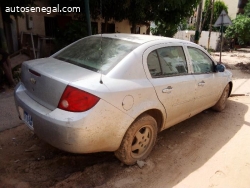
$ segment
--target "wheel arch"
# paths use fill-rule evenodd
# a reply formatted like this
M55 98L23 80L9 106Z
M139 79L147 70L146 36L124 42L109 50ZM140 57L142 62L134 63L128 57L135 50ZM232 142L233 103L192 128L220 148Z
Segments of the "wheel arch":
M164 117L162 113L159 109L150 109L146 111L145 111L138 116L135 120L135 121L141 116L147 114L151 116L156 120L157 124L158 131L159 133L162 129L164 124Z

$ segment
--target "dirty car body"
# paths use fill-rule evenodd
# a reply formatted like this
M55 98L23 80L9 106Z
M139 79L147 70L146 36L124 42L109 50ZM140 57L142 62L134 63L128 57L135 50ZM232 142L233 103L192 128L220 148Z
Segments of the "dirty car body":
M227 70L218 71L219 66L202 47L190 42L169 38L143 35L121 34L103 34L84 38L70 45L48 58L31 60L23 63L21 81L15 90L15 99L18 112L20 117L30 129L34 131L38 136L53 146L66 151L76 153L88 153L104 151L119 151L117 155L121 155L124 146L127 153L134 160L128 161L118 156L120 160L127 164L133 164L136 160L145 158L151 150L155 141L155 132L159 132L196 114L206 109L214 106L219 102L224 103L232 88L231 73ZM225 94L226 85L229 91ZM128 139L129 147L125 146ZM223 94L227 95L222 100ZM146 124L141 128L140 124ZM152 129L151 124L155 124Z

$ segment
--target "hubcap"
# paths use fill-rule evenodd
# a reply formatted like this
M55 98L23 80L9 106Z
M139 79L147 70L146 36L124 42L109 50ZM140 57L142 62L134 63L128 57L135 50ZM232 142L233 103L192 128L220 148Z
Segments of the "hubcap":
M131 153L132 157L136 158L140 158L141 157L145 154L152 143L152 128L151 130L150 126L145 126L136 132L136 133L133 140L132 145Z

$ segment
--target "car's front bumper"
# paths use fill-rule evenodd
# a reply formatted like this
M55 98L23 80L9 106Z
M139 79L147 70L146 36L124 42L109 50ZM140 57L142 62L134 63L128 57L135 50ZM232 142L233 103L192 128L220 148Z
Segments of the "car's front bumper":
M27 113L31 115L33 122L33 127L29 126L41 139L58 148L69 152L78 153L89 153L103 151L113 151L117 150L127 129L134 120L134 119L124 113L110 104L101 99L93 108L85 112L75 113L62 110L57 108L51 111L38 103L26 94L24 86L20 83L15 90L15 100L17 109L20 117L22 117L22 110L26 111Z

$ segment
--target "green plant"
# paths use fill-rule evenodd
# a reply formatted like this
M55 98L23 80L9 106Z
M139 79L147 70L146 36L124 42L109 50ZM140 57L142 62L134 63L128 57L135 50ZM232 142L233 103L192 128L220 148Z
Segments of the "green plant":
M177 31L178 25L167 24L163 22L164 23L157 22L157 27L153 28L151 28L151 31L153 35L165 36L172 37Z
M238 43L241 45L243 45L250 41L250 31L249 33L250 27L250 18L248 16L244 15L238 15L232 22L233 24L227 28L226 33L225 31L225 36L227 39L236 38L238 39Z
M226 38L230 40L233 39L231 38L237 39L238 43L241 45L247 44L250 40L250 31L249 33L250 27L250 0L246 5L244 9L244 14L242 15L238 15L232 22L233 24L227 28L225 35Z
M128 20L132 27L130 32L135 33L137 25L145 25L149 27L149 22L154 21L157 27L154 33L165 36L173 36L181 22L185 20L189 16L193 15L195 9L200 1L201 0L178 0L180 1L172 0L134 0L96 0L90 0L89 4L91 16L94 19L99 17L103 18L105 23L110 20L120 21L126 19ZM79 17L85 18L84 7L84 0L70 0L66 1L56 0L48 0L53 5L59 4L63 6L78 6L83 7Z
M17 84L21 79L21 64L16 66L12 69L13 80L14 79Z
M207 31L209 30L210 19L211 15L211 11L212 9L210 1L212 0L206 0L205 3L203 14L203 25L202 30ZM228 6L222 1L218 0L214 2L214 11L212 23L215 23L222 11L223 10L225 10L227 14L228 12ZM212 27L212 30L216 31L220 29L218 28Z
M194 11L200 1L201 0L180 0L182 1L171 0L165 1L161 0L152 1L154 2L152 8L155 12L154 16L156 27L157 25L156 29L158 34L163 36L172 37L177 31L178 26L182 23L185 22L186 18L189 17L194 14Z
M187 30L195 30L195 26L193 25L191 25L187 27Z
M75 20L71 22L65 27L66 28L60 29L58 27L55 38L56 50L58 50L66 46L71 43L84 37L87 36L87 28L86 24L82 21L77 21Z

